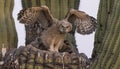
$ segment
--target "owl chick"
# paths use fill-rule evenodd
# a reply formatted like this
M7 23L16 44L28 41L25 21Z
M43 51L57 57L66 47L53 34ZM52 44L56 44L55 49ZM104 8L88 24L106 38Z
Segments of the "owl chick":
M72 30L72 26L70 22L69 24L69 22L65 20L60 20L62 21L57 21L57 24L53 24L52 26L42 33L41 38L42 41L45 46L49 47L50 52L51 51L58 52L59 50L63 45L64 40L66 33L70 32Z

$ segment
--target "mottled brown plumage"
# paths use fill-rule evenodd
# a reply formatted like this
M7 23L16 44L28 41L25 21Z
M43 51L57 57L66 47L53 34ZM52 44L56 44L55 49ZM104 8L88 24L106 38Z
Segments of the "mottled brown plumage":
M50 27L45 31L42 33L41 38L41 39L45 46L49 47L50 49L48 50L53 51L59 52L57 51L59 50L62 45L63 47L64 42L63 44L66 33L70 32L72 30L72 26L71 23L68 22L64 20L61 21L57 21L58 24L55 24Z
M63 44L64 38L66 34L67 33L71 31L75 31L72 27L73 25L76 26L76 31L81 34L84 34L82 35L93 33L91 32L95 31L96 25L96 19L92 17L81 11L76 10L72 9L67 13L66 17L62 20L58 20L52 16L52 14L50 12L49 8L45 6L41 6L43 7L32 7L27 9L21 10L19 14L18 15L18 21L19 19L20 23L22 23L26 25L38 24L38 25L40 28L41 29L37 28L35 32L36 32L37 36L41 38L41 40L46 47L50 48L50 51L55 51L59 52L58 51ZM41 30L42 29L44 30Z

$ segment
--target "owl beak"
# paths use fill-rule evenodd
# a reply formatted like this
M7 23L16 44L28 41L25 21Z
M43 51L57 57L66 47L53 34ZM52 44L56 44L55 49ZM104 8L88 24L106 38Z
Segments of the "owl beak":
M66 29L64 28L62 28L60 29L61 33L66 33Z
M62 31L64 34L66 31L66 29L64 27Z

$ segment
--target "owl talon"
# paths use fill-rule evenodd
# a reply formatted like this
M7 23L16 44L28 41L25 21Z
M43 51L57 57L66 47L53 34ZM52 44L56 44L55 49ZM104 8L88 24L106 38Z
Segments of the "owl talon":
M54 50L53 49L49 49L50 52L54 52Z

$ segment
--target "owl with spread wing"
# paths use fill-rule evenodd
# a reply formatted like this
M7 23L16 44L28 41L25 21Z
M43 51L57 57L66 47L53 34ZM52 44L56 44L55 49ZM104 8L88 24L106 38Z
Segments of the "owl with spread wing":
M84 35L87 34L89 34L93 32L94 31L95 31L97 25L96 20L96 19L82 11L74 10L76 9L71 9L66 15L64 19L60 20L57 19L53 17L48 7L47 6L43 6L41 7L33 7L26 9L21 10L19 14L18 13L18 18L19 22L24 24L27 25L33 25L37 24L37 26L41 27L36 29L37 30L36 32L40 38L42 42L45 46L49 48L49 50L54 52L58 52L59 50L63 45L64 39L66 35L66 33L68 33L72 31L73 29L73 24L75 27L77 32ZM41 31L39 30L44 29Z

